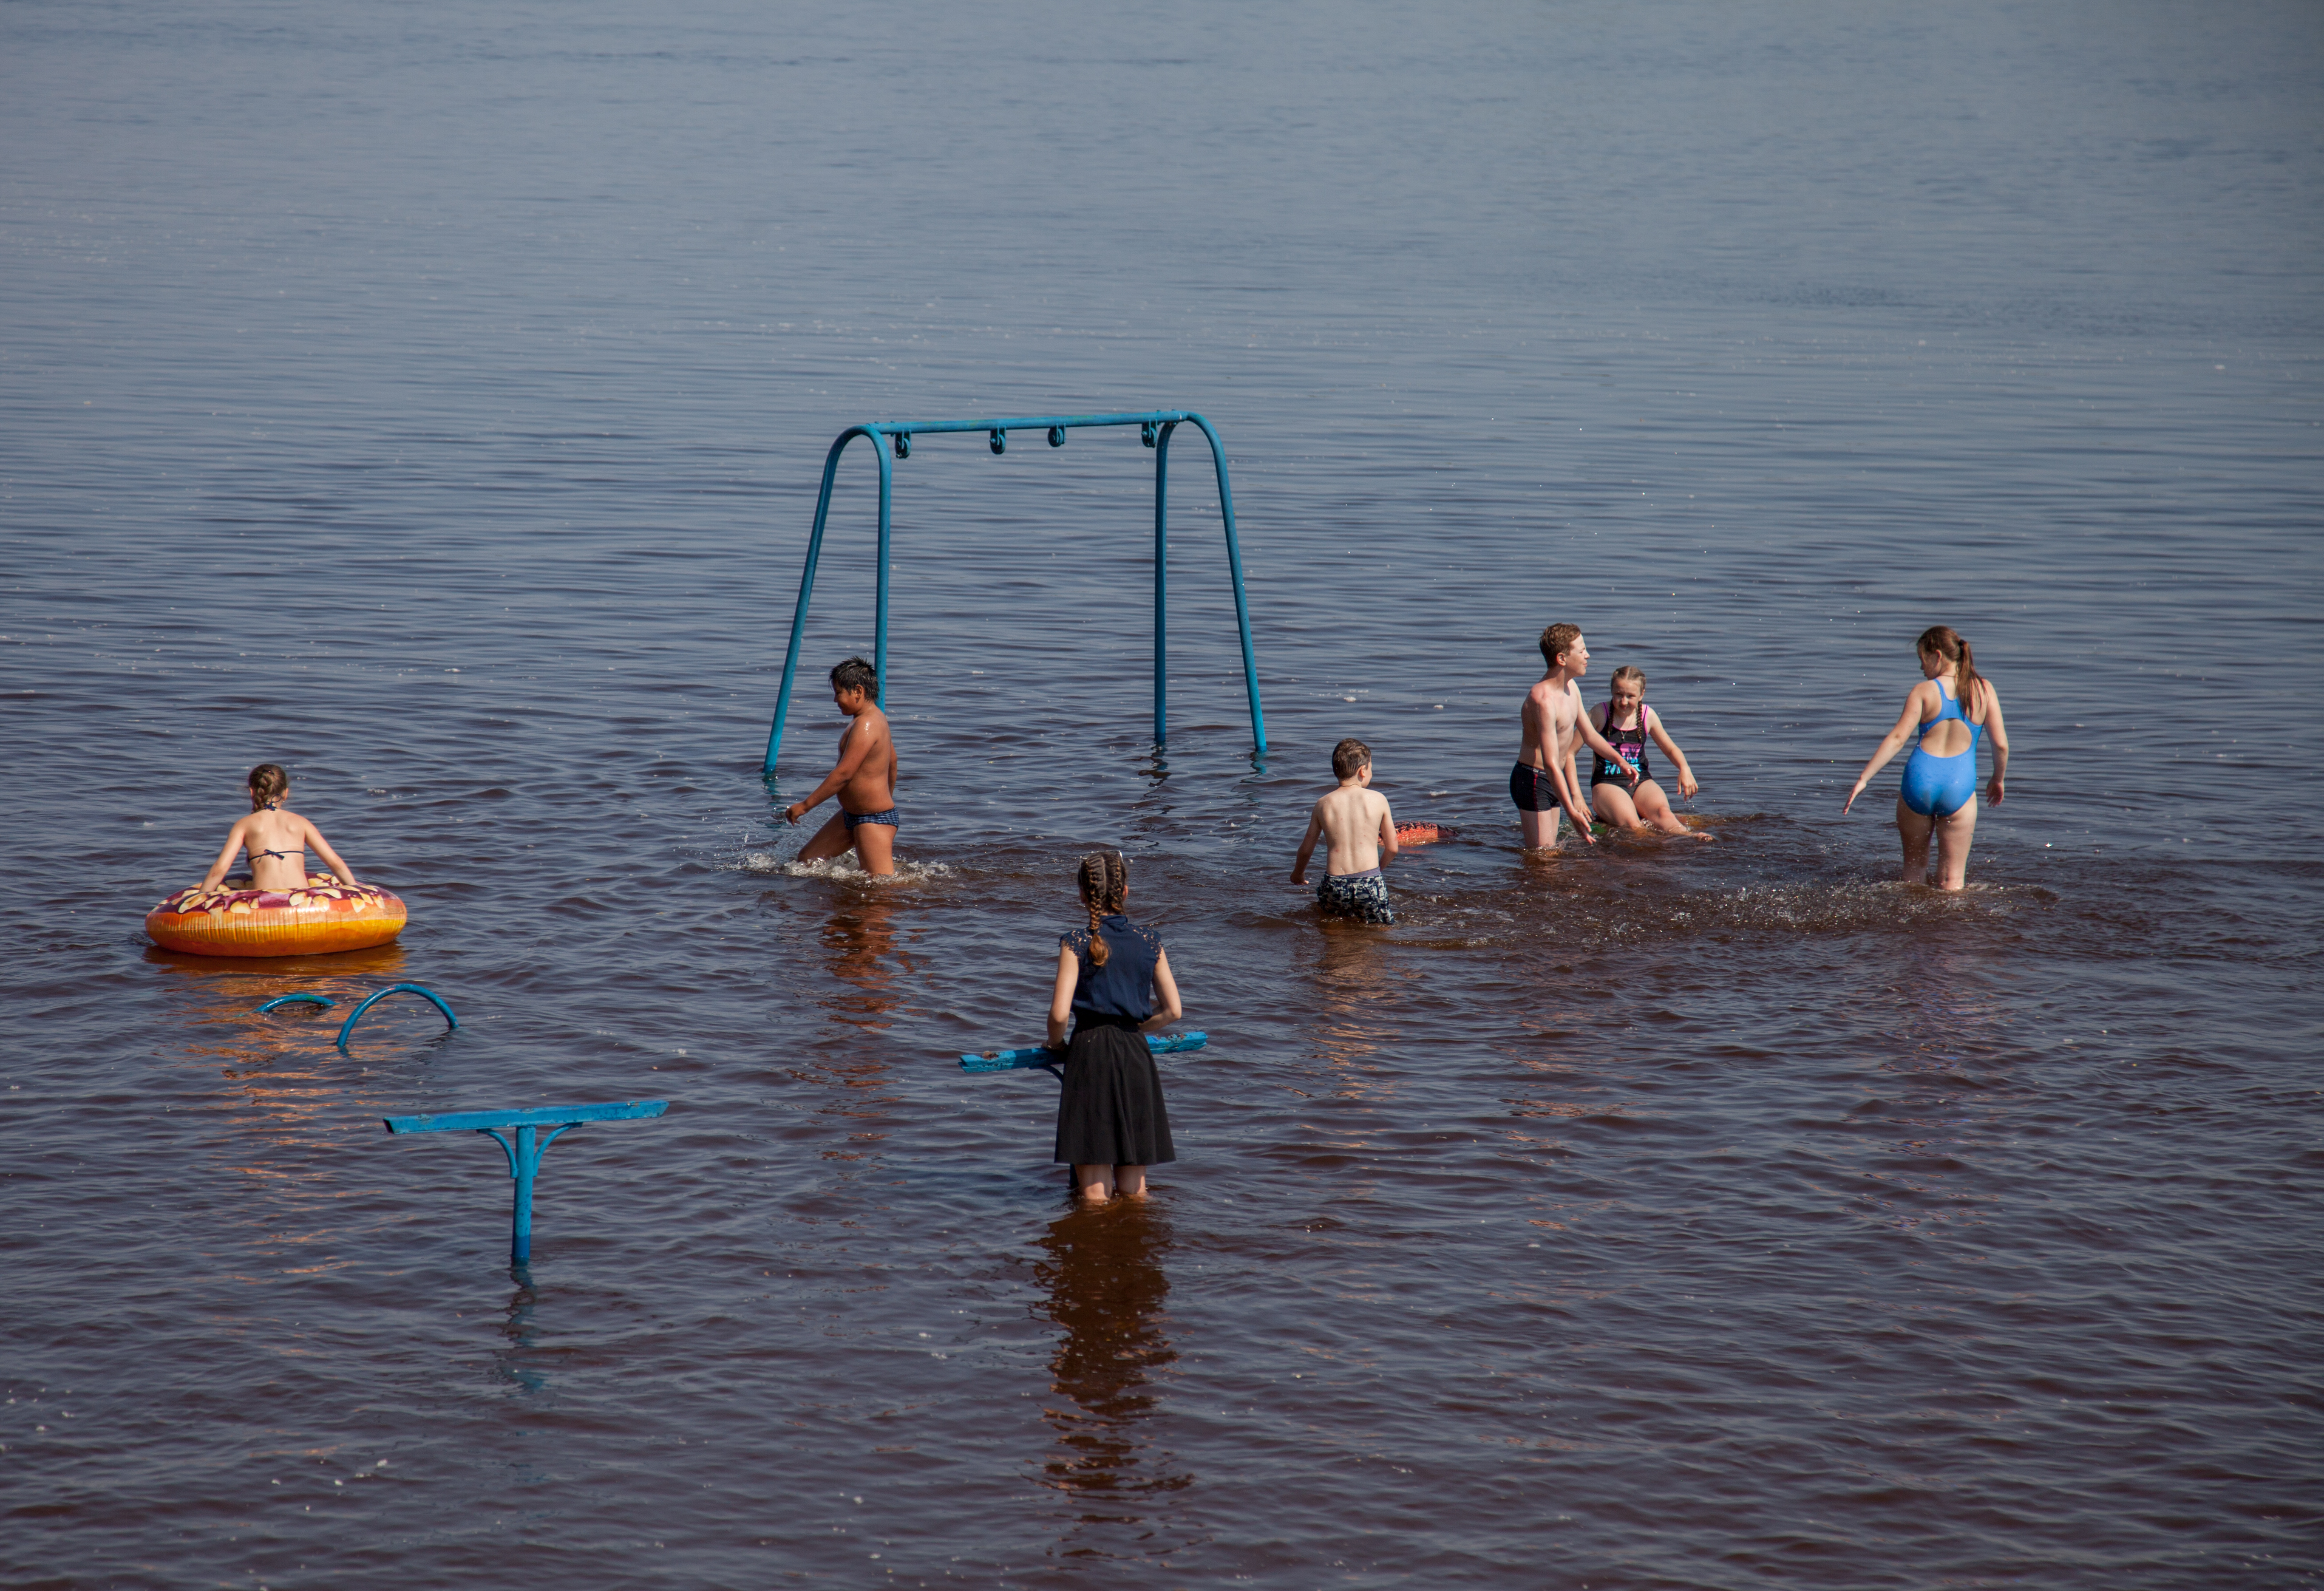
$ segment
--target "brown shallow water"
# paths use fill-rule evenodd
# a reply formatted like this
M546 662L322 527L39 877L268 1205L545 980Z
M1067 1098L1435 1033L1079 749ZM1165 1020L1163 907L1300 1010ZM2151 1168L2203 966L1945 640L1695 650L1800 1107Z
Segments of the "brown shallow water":
M2279 1586L2319 1577L2318 976L2318 578L2317 27L2301 9L2193 12L1547 8L1450 22L1423 39L1386 11L1146 14L888 12L841 41L794 14L214 8L32 6L5 16L5 1172L0 1173L0 1578L20 1586L772 1585ZM899 469L894 665L906 878L798 869L775 811L815 777L837 727L808 677L773 796L757 772L822 447L848 421L1155 405L1202 408L1231 444L1272 749L1251 758L1206 479L1179 449L1170 742L1145 740L1149 455L1120 434L1049 449L927 442ZM1210 1046L1164 1063L1180 1153L1145 1206L1076 1213L1047 1162L1052 1081L960 1073L958 1053L1033 1040L1080 851L1119 843ZM1538 629L1582 621L1601 670L1635 661L1706 786L1691 809L1719 839L1525 858L1502 788ZM149 947L141 913L200 873L261 758L290 765L297 805L413 914L396 946L301 962L211 962ZM2016 758L1958 898L1895 882L1891 771L1850 819L1839 799L1913 681L1912 635L1956 624L2003 691ZM1325 930L1284 875L1333 740L1365 736L1397 811L1458 831L1395 864L1396 929ZM532 1266L512 1274L500 1152L467 1136L388 1138L385 1113L646 1097L668 1117L575 1132L548 1155ZM848 464L806 656L812 671L868 641L868 460ZM399 979L444 993L461 1023L391 1000L342 1054L333 1016ZM337 1013L254 1008L292 989L337 996Z

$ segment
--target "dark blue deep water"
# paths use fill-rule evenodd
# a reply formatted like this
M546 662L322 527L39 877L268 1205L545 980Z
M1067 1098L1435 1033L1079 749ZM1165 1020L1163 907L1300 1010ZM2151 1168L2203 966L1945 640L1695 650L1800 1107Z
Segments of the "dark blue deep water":
M2319 526L2324 511L2324 14L2308 4L786 6L15 1L0 10L0 1581L21 1586L823 1586L2285 1587L2324 1578L2319 1014ZM1199 409L1228 442L1271 744L1254 759L1208 464L1189 431L1175 446L1170 738L1150 740L1151 458L1130 432L925 440L898 470L890 694L903 763L900 880L799 866L776 812L819 775L837 726L816 680L871 637L872 462L845 459L776 796L759 768L825 448L852 421ZM1080 851L1119 843L1210 1047L1164 1063L1179 1151L1145 1206L1076 1213L1047 1158L1052 1081L962 1075L958 1053L1035 1040ZM1598 672L1634 662L1704 785L1690 809L1719 839L1526 858L1503 790L1539 630L1582 622ZM411 905L395 947L300 961L207 961L152 948L143 912L201 873L266 759L354 867ZM1967 634L2008 710L2010 796L1980 820L1966 896L1897 883L1891 770L1846 820L1840 800L1915 678L1911 638L1935 622ZM1458 831L1393 865L1397 928L1327 930L1286 872L1333 741L1353 733L1398 812ZM646 1097L667 1117L575 1132L548 1156L532 1265L512 1271L500 1152L473 1136L388 1137L383 1114ZM329 1016L253 1008L292 989L350 998L402 979L443 992L461 1023L391 1000L341 1053Z

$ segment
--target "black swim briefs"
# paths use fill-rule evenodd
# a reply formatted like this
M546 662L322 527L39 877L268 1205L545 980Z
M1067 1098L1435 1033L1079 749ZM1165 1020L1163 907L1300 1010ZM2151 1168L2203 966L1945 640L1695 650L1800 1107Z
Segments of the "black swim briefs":
M1519 812L1562 812L1563 805L1559 797L1555 780L1547 770L1536 768L1520 762L1513 766L1509 782L1509 796Z

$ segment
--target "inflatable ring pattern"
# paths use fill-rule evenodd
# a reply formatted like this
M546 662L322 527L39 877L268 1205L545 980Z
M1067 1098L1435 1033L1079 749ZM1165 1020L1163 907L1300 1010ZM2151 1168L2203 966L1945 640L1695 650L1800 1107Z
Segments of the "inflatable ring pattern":
M209 955L254 957L325 953L373 947L392 941L407 924L407 908L398 896L373 886L343 884L328 874L309 874L306 887L282 892L251 889L245 878L228 878L221 888L206 891L194 886L165 898L146 915L145 928L153 942L171 951Z

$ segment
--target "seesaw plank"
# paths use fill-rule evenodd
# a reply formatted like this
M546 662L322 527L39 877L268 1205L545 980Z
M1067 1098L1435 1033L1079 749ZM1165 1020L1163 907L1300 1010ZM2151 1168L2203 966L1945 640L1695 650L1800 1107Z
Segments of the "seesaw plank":
M1038 1069L1063 1062L1065 1051L1032 1046L981 1054L963 1053L960 1058L962 1070L973 1074L1022 1069ZM1167 1036L1147 1035L1148 1050L1157 1054L1197 1050L1205 1046L1207 1041L1205 1034L1198 1032Z
M554 1125L597 1121L658 1117L669 1108L667 1100L634 1100L530 1109L490 1110L383 1117L387 1131L392 1134L486 1129L493 1127Z

